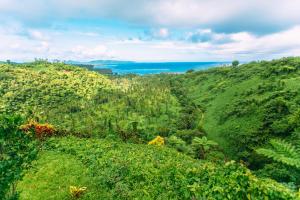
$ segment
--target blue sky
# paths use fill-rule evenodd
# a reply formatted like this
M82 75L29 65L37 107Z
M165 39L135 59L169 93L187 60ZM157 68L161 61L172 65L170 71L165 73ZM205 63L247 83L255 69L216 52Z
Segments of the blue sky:
M19 61L33 60L35 58L42 58L66 60L78 60L82 61L100 59L147 61L229 61L235 59L243 61L278 58L285 56L300 56L300 0L244 0L240 1L230 0L81 0L0 0L0 60L9 59Z

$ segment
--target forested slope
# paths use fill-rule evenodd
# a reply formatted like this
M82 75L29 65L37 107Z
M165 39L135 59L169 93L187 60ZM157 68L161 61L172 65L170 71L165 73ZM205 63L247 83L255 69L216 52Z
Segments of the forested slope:
M11 66L7 65L0 65L0 111L4 113L18 113L23 115L27 118L32 118L38 121L50 123L63 132L76 133L80 135L106 137L107 135L117 133L121 138L125 140L129 138L136 139L143 138L148 140L171 126L177 120L178 116L179 105L175 97L171 95L169 88L159 82L152 82L147 79L135 76L126 78L110 79L100 74L76 67L62 64L38 63L18 65Z
M233 158L240 158L251 159L249 153L255 146L265 144L270 138L274 137L289 138L296 137L299 132L300 126L300 58L285 58L277 60L271 61L254 62L236 67L221 67L172 77L170 80L172 86L183 88L192 101L204 110L204 116L203 127L207 133L208 137L219 142L229 154Z
M298 153L300 144L300 58L284 58L279 60L254 62L234 67L228 66L181 74L106 76L77 67L60 63L37 62L24 64L0 64L0 70L0 170L0 195L24 199L68 199L72 198L93 199L288 199L299 199L300 174ZM275 144L275 151L267 151ZM258 152L273 153L267 156ZM287 158L280 154L287 152Z

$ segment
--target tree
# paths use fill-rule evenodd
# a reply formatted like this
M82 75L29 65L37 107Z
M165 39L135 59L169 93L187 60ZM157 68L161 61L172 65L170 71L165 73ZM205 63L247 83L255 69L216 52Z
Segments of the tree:
M190 69L185 72L187 73L192 73L196 71L194 69Z
M284 164L290 166L300 169L300 148L290 143L283 140L277 139L271 139L270 141L271 147L267 148L260 148L256 150L257 153L273 160Z
M235 67L239 65L239 61L238 60L234 60L233 62L232 60L232 66Z

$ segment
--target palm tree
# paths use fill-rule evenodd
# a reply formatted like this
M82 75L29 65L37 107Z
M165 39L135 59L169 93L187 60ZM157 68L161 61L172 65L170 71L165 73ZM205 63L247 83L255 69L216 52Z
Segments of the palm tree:
M271 139L270 141L271 147L269 148L260 148L256 150L257 153L261 155L265 156L275 161L280 162L286 165L294 167L298 169L300 169L300 148L290 143L283 140L277 139Z

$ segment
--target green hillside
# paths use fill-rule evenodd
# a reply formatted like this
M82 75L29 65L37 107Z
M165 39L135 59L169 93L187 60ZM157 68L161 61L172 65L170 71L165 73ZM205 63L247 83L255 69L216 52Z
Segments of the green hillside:
M168 88L163 84L139 77L111 79L100 74L76 67L62 64L36 63L31 64L17 65L12 66L6 65L0 65L0 111L4 113L18 113L23 115L27 118L33 118L41 122L47 122L52 124L59 130L83 135L104 137L110 134L118 133L118 135L124 139L128 138L127 134L134 134L138 135L136 139L141 138L148 140L152 137L169 128L177 120L178 116L179 105L175 97L172 96Z
M224 67L191 73L186 74L180 77L173 77L174 85L178 84L185 89L193 102L203 108L205 114L203 126L211 139L218 141L233 158L249 158L249 152L253 147L266 142L272 137L280 137L284 138L289 137L299 132L300 126L300 86L299 82L300 78L300 58L283 58L285 59L276 60L269 62L254 62L236 67Z
M300 175L300 58L295 57L269 61L252 62L238 66L215 67L211 69L180 74L105 76L82 68L61 63L50 63L41 61L23 64L0 64L0 198L8 199L143 199L299 199Z

